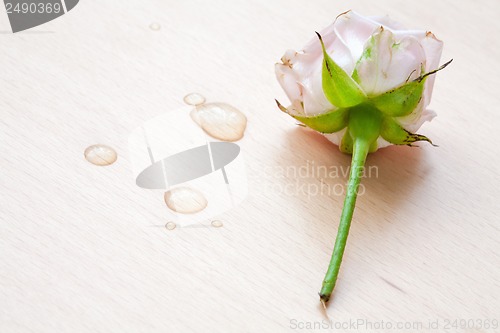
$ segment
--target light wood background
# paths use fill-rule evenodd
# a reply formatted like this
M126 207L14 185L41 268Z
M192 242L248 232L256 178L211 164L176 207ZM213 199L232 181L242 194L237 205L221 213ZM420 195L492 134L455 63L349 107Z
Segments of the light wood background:
M500 2L495 0L465 1L323 1L106 1L84 0L65 16L23 33L10 34L6 13L0 9L0 305L0 332L294 332L294 325L325 321L317 296L332 249L343 199L342 195L307 195L299 186L317 186L321 181L331 186L342 186L347 181L343 176L295 178L277 175L273 170L312 163L316 166L346 168L351 160L321 136L296 126L294 121L277 110L273 99L287 100L275 79L273 66L287 48L300 49L317 30L331 23L337 14L351 8L365 15L389 14L409 27L430 30L446 43L442 61L454 58L454 64L438 75L431 107L439 116L420 130L439 145L438 149L422 143L421 148L389 147L369 156L368 165L378 167L378 173L362 180L367 192L359 198L338 287L327 312L335 324L360 320L409 323L423 322L422 332L429 321L439 320L441 326L456 319L500 320L500 269L499 144ZM127 137L134 128L146 120L183 106L182 96L196 90L209 100L230 103L244 112L250 123L241 144L248 170L249 195L242 205L220 216L223 228L182 228L166 231L167 211L160 191L141 190L134 183L127 150ZM118 161L110 167L96 167L83 160L83 149L94 143L106 143L118 150ZM475 324L468 329L450 328L449 332L495 332ZM299 188L297 195L287 195L276 189L288 185ZM154 22L161 24L159 32L148 28Z

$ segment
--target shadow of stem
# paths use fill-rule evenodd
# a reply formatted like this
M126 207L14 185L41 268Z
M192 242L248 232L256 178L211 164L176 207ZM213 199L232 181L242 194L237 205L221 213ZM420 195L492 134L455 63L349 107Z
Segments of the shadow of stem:
M369 155L365 167L365 174L362 180L357 203L357 215L355 211L354 219L363 224L370 223L383 224L395 210L403 209L415 188L425 184L425 175L430 171L422 161L424 153L421 147L389 146ZM284 149L289 153L286 157L280 156L282 164L284 158L286 164L297 168L306 165L311 173L308 177L300 177L300 181L309 184L320 182L327 184L331 188L344 189L342 194L336 190L309 196L290 196L290 200L298 200L294 206L308 209L308 204L304 205L304 200L311 201L320 201L320 205L326 209L320 216L332 216L332 220L338 221L342 207L351 161L351 156L340 152L337 146L333 144L320 134L304 128L296 128L288 133ZM285 181L292 182L297 180L291 177ZM335 207L333 211L337 213L338 217L332 213L331 205ZM330 171L325 173L324 169Z

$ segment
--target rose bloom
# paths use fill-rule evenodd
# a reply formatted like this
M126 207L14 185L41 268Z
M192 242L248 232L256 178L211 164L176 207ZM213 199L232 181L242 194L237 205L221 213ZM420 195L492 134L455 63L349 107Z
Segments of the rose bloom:
M430 32L418 30L408 30L386 17L364 17L350 10L338 16L334 22L320 32L328 55L348 74L352 76L368 97L376 96L416 79L424 74L437 69L442 51L443 43ZM314 116L338 109L326 98L322 85L322 71L323 53L319 39L315 35L301 51L288 50L281 59L282 63L275 64L275 69L278 80L291 102L287 110L291 115ZM415 133L425 121L430 121L436 114L426 108L430 102L435 77L431 74L426 80L421 100L410 114L395 119L407 131ZM338 145L347 129L325 135L329 140ZM377 141L379 148L390 145L389 142L379 137Z

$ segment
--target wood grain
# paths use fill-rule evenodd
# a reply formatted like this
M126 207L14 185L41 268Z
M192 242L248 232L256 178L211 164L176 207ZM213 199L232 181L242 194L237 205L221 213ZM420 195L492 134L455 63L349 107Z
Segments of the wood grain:
M461 319L500 320L499 169L498 126L500 54L500 2L493 0L467 2L422 0L417 2L356 0L344 5L333 1L127 1L85 0L63 17L24 33L0 33L0 168L0 332L252 332L333 331L329 328L294 330L294 325L325 321L316 296L329 260L341 210L343 195L311 194L301 189L324 184L343 187L346 177L296 177L278 173L288 167L315 166L346 168L351 159L319 135L298 127L275 107L274 99L287 100L274 77L273 65L288 48L300 49L315 32L330 23L337 14L351 8L365 15L389 14L409 27L429 29L445 42L443 61L454 58L454 63L437 77L432 106L439 116L421 130L440 147L421 144L421 148L389 147L369 156L368 163L379 171L361 182L367 191L359 197L338 286L328 311L334 324L355 321L412 323ZM167 211L160 191L146 191L135 186L127 150L128 134L144 121L183 105L182 96L195 90L211 101L228 102L243 111L250 121L242 145L248 172L249 194L244 203L217 218L225 222L222 228L184 228L166 231ZM84 148L97 142L113 146L119 153L118 161L110 167L94 167L83 159ZM475 326L469 329L449 329L454 332L495 332ZM0 9L0 30L8 31L7 17ZM393 330L359 326L359 330L383 332ZM148 27L155 21L162 26L157 32ZM287 186L298 191L290 194L281 190Z

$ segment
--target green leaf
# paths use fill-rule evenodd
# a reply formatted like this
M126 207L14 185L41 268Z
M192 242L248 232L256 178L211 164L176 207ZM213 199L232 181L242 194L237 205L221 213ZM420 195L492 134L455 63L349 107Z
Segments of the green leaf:
M416 108L422 97L425 79L421 81L412 81L392 90L386 92L371 99L374 106L387 116L397 117L409 115Z
M328 100L334 105L340 108L347 108L361 103L366 100L366 96L363 91L355 81L339 66L332 59L327 53L322 39L320 34L316 33L320 41L323 52L322 83L323 90Z
M424 74L414 80L404 84L396 88L370 99L371 103L384 114L388 116L397 117L409 115L416 108L422 97L425 82L427 77L443 69L450 64L452 60L449 61L437 69Z
M276 100L276 102L281 110L312 129L322 133L332 133L337 132L341 130L347 126L348 120L348 109L339 109L331 111L315 116L308 117L289 113L287 109Z
M389 117L384 117L381 128L381 135L384 139L393 144L400 145L407 145L412 146L412 143L419 141L426 141L435 146L430 139L425 136L409 132L396 122L393 118Z
M316 116L310 117L291 115L293 117L307 126L319 132L324 133L332 133L337 132L341 130L347 126L348 120L348 109L339 109Z

